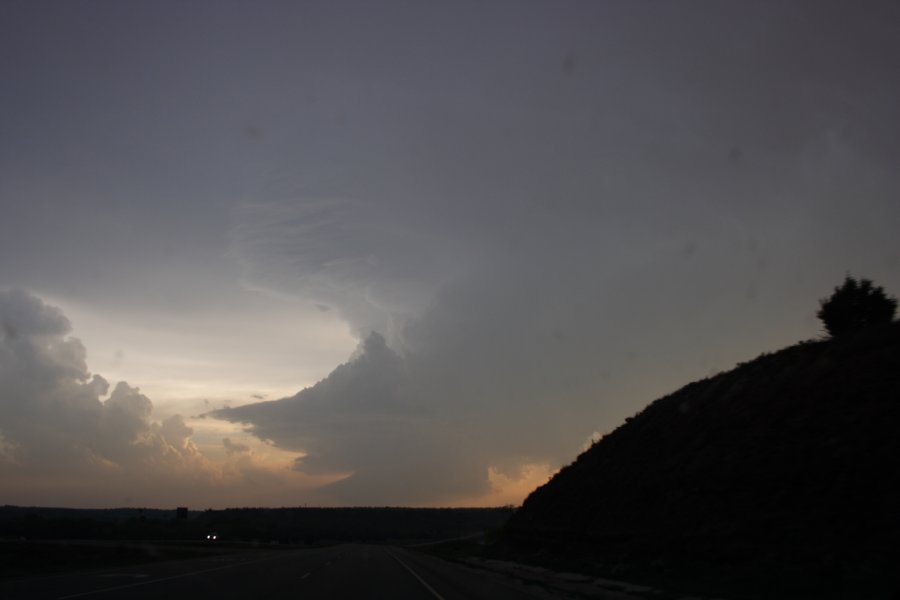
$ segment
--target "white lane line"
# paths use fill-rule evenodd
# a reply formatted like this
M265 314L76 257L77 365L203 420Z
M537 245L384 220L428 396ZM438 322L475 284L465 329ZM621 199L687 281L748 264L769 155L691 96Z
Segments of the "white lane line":
M436 591L421 577L410 567L398 557L391 552L392 551L387 550L387 553L406 569L434 596L438 600L444 600L443 596L442 596Z
M89 596L118 590L127 589L159 582L167 581L215 571L231 568L263 561L271 559L273 557L266 557L240 563L235 563L171 576L155 579L105 588L63 596L58 598L58 600L65 600Z
M308 572L301 576L301 579L304 579L308 578L311 574L311 572Z

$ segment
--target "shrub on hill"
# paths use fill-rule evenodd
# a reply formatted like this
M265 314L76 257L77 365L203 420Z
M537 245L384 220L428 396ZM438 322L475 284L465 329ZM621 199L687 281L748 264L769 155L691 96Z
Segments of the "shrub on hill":
M858 280L848 275L842 285L836 288L830 298L820 299L820 309L816 315L823 323L827 332L832 336L841 335L873 325L890 323L893 319L897 304L897 299L886 295L882 287L873 285L872 281L865 278Z

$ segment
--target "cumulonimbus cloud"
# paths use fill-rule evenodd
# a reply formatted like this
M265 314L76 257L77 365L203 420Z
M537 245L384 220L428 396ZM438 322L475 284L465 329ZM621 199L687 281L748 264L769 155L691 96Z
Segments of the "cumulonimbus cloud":
M346 108L356 123L336 130L311 126L294 163L283 165L277 193L234 209L233 250L242 262L246 285L296 296L340 312L361 340L358 354L318 384L285 399L218 411L214 416L245 424L253 434L304 455L298 470L350 474L330 490L346 502L408 502L475 495L487 489L489 468L514 476L528 463L565 463L596 430L603 433L658 395L775 346L816 334L810 303L847 267L847 254L883 267L899 183L884 159L897 144L881 132L894 113L861 89L897 88L883 53L860 47L822 45L798 58L797 39L808 39L808 9L793 5L775 10L748 8L742 20L723 10L663 8L651 15L612 7L606 21L623 24L584 36L568 68L509 77L515 92L472 96L449 85L438 94L409 90L350 95ZM839 31L845 24L840 12L830 7L813 15L822 31ZM849 223L871 234L849 246L838 243ZM866 212L850 202L866 180ZM869 28L878 33L871 43L893 45L884 28ZM866 110L846 110L849 97Z
M23 291L0 291L0 432L6 444L5 459L32 471L49 473L90 468L137 469L174 469L201 459L190 437L193 432L178 414L159 422L152 420L153 403L136 388L120 381L109 393L109 384L103 377L88 371L85 348L77 338L70 337L71 325L60 310Z

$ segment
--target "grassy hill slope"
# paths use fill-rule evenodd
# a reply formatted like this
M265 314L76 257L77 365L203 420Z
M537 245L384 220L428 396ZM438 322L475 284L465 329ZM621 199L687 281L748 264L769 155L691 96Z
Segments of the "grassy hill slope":
M656 401L591 447L528 498L507 526L506 539L523 547L580 557L622 574L707 582L754 597L879 597L892 598L889 590L900 590L894 571L900 557L900 324L894 323L839 339L802 343L737 366L734 370L694 383Z

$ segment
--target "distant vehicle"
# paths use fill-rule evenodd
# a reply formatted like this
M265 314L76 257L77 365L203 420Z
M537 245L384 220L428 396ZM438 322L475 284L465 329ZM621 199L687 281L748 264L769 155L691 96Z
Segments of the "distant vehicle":
M215 541L219 538L218 537L217 533L214 532L207 534L206 539L209 541Z

